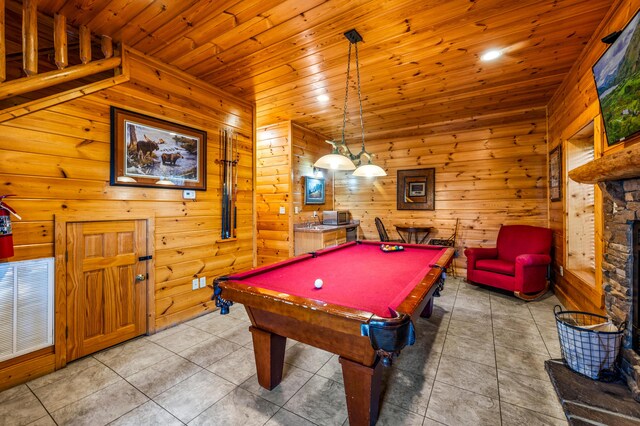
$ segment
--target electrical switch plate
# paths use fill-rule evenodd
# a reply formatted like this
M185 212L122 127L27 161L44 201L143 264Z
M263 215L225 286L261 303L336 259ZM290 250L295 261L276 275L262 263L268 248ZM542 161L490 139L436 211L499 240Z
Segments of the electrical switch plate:
M299 207L297 206L294 207L294 212L295 214L299 214Z
M279 209L279 214L285 214L286 210L285 212L285 207L283 206L282 205Z
M206 287L206 277L200 277L199 280L199 284L200 288L202 288Z
M194 278L192 281L192 290L197 290L199 287L199 282L197 278Z
M313 213L313 217L317 217L317 211L314 210Z
M183 199L191 199L195 200L196 198L196 191L194 190L183 190Z
M559 270L560 276L563 276L564 275L563 266L559 266Z

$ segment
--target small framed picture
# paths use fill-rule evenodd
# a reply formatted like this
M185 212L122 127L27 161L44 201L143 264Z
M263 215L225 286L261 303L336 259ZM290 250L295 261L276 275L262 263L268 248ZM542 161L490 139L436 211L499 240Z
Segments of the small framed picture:
M305 177L304 200L304 204L325 204L325 181L323 178L309 177Z
M411 182L407 185L409 185L409 196L412 197L424 197L426 192L426 183L424 182Z
M549 183L550 201L560 201L562 197L562 143L549 153Z

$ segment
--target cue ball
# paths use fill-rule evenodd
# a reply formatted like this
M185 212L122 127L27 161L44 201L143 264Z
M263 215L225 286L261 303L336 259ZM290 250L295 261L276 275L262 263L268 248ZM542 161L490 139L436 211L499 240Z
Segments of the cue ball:
M315 287L319 289L323 286L323 282L322 279L318 279L320 278L316 279L314 283Z

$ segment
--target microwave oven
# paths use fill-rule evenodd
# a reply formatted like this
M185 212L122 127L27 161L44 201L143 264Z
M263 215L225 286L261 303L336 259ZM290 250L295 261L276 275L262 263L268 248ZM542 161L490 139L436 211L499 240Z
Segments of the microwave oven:
M323 211L323 224L328 225L343 225L349 223L349 212L345 210L335 210L331 211Z

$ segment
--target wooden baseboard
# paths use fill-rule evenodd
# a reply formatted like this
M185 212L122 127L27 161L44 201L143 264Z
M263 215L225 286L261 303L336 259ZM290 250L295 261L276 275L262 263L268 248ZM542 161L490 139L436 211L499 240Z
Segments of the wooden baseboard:
M4 362L0 364L0 391L4 390L23 383L52 372L55 370L55 357L52 346L51 347Z

